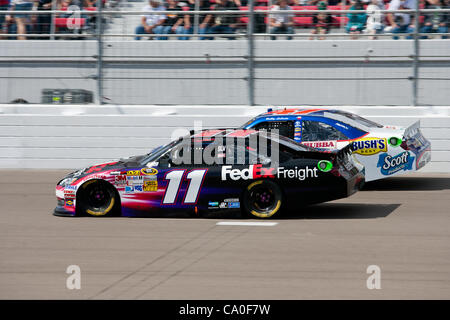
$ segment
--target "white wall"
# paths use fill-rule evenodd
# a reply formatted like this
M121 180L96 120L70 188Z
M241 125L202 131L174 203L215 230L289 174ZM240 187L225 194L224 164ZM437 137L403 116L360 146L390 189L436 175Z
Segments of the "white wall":
M413 41L382 39L376 40L335 40L318 41L300 40L255 41L255 103L259 105L275 104L354 105L411 105L413 65ZM103 94L107 102L116 104L207 105L238 105L248 103L247 58L247 40L226 40L204 41L191 40L187 41L104 41ZM31 103L40 103L42 88L96 90L96 42L92 40L18 41L0 40L0 103L7 103L20 97ZM420 42L419 95L419 105L447 105L450 86L449 40L432 39Z
M195 121L202 121L203 128L214 127L234 127L242 124L259 113L266 111L266 107L230 106L111 106L77 106L15 105L0 105L0 168L80 168L92 164L122 157L146 153L152 148L169 141L173 131L180 128L192 129ZM417 120L421 120L422 132L432 143L432 162L421 170L436 172L450 172L450 107L339 107L384 124L408 126Z

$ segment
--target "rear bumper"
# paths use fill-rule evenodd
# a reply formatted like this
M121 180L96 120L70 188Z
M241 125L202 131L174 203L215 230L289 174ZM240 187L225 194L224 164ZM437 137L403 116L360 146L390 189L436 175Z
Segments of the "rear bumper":
M355 175L347 180L347 197L352 195L363 188L365 184L365 176L363 172L360 172Z

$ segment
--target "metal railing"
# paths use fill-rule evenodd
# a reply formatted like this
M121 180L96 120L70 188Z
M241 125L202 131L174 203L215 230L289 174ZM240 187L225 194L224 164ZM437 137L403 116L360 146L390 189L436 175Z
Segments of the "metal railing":
M246 61L247 75L245 79L247 83L248 93L247 101L249 105L255 105L255 82L262 79L255 76L255 63L261 59L270 59L270 56L259 57L255 49L255 39L269 39L281 36L296 39L310 38L339 39L357 38L362 39L372 38L389 39L400 35L413 40L413 50L410 54L412 75L408 79L412 82L411 95L411 105L418 105L419 90L420 46L420 38L430 36L430 33L420 33L420 16L437 13L450 15L450 9L421 9L417 8L412 10L377 10L382 14L393 14L397 13L410 14L414 22L414 27L400 34L386 33L369 34L362 31L356 34L350 34L343 30L343 19L334 32L312 35L310 31L305 32L300 28L293 33L280 32L272 33L270 20L273 15L289 15L293 17L311 17L319 13L334 16L344 16L354 14L367 14L367 10L282 10L278 11L255 9L254 0L250 0L246 10L201 10L197 0L195 10L155 11L150 14L155 15L177 14L181 16L194 16L192 31L184 36L196 40L203 38L220 38L239 39L247 41L247 54L236 58ZM105 37L128 39L136 38L136 33L104 33L105 19L120 16L130 16L143 15L143 11L104 10L101 0L97 0L97 7L96 11L88 10L76 10L70 7L66 10L55 10L57 5L53 5L52 10L22 11L11 10L5 11L0 11L0 15L31 15L35 16L44 15L51 15L51 24L49 33L0 34L0 38L21 37L37 39L41 38L54 39L88 39L97 41L97 54L92 58L96 65L97 75L90 77L97 82L97 102L100 104L104 103L103 87L105 62L109 63L115 59L122 59L126 57L109 57L104 54L103 42ZM247 22L237 19L237 28L231 33L200 33L199 27L202 22L198 20L200 15L247 17ZM64 15L67 20L67 27L64 33L57 32L54 19L60 15ZM265 32L255 32L255 18L257 14L269 20L264 22L266 26ZM81 17L96 17L95 21L90 30L85 30L81 24ZM177 40L182 36L176 33L168 34L140 34L140 36L161 37ZM315 56L303 56L297 57L287 56L286 59L315 59ZM449 32L442 32L434 35L444 38L450 36ZM295 80L300 78L278 77L273 77L273 79ZM283 54L272 56L273 59L283 59ZM447 52L445 54L436 56L440 58L450 58ZM157 60L157 56L150 56L146 59ZM159 58L166 61L172 58L165 56ZM141 56L133 59L145 59L146 57ZM383 80L383 77L372 78L372 80L376 79ZM362 78L353 78L357 80L365 80ZM320 59L328 59L325 55ZM199 57L189 57L194 60ZM313 80L321 79L317 77ZM396 44L393 40L392 45Z

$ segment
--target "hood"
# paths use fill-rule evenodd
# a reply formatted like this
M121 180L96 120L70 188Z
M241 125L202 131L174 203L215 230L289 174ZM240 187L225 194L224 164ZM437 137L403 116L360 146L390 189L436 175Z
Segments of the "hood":
M98 164L75 171L69 174L59 181L57 185L66 185L71 184L87 176L94 174L100 174L108 171L125 169L131 167L137 167L141 165L141 161L146 155L140 155L138 156L134 156L127 158L120 159L116 161Z

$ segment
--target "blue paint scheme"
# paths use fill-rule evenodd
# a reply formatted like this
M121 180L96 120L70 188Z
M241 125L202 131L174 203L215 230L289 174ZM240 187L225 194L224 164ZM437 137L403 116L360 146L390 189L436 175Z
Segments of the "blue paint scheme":
M270 115L264 114L255 118L254 121L246 125L243 129L249 129L260 123L270 121L300 121L305 120L322 122L331 126L335 128L341 132L349 138L347 139L356 139L368 133L364 131L351 126L346 123L325 117L323 115L324 111L317 111L311 113L312 115L289 115L281 114L283 115L272 114ZM295 139L293 140L299 141L299 139Z

